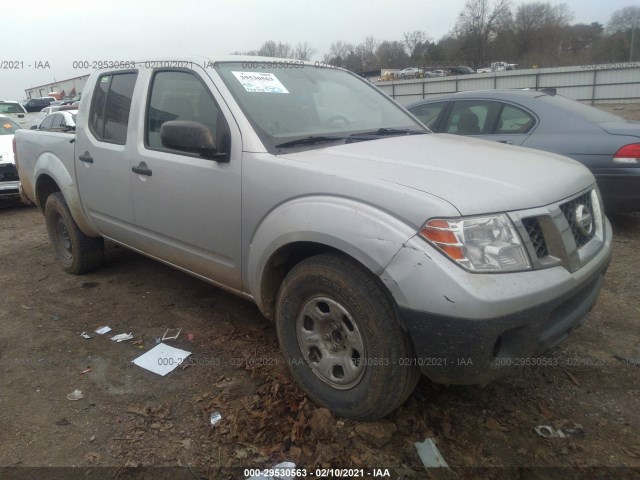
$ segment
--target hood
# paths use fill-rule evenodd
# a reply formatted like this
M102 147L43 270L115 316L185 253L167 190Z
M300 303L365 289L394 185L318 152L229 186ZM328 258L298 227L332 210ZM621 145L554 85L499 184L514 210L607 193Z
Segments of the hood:
M12 142L14 135L0 135L0 163L14 163L13 149Z
M607 122L597 123L597 125L608 133L615 135L619 135L632 136L640 137L640 122L630 121L620 121L618 122Z
M320 164L333 173L353 178L368 177L418 190L442 198L455 206L462 215L480 214L525 209L547 205L572 195L592 185L596 181L588 169L574 160L546 152L465 137L443 134L422 135L394 137L329 147L282 155L292 160Z

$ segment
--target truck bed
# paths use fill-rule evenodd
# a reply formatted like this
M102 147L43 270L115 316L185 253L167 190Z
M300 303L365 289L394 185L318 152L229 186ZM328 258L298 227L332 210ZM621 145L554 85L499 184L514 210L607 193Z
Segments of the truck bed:
M36 203L35 187L33 179L41 171L54 171L62 169L74 176L68 180L75 184L74 149L75 132L41 131L22 129L15 132L18 169L23 191L32 202Z

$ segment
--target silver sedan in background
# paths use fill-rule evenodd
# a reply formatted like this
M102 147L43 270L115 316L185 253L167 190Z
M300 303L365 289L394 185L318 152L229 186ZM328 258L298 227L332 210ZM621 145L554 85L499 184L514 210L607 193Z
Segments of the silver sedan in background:
M629 121L598 109L556 94L552 91L510 90L489 90L440 95L408 105L407 109L434 132L473 136L484 139L547 151L570 157L582 163L590 169L595 176L603 197L605 207L609 213L640 211L640 122Z

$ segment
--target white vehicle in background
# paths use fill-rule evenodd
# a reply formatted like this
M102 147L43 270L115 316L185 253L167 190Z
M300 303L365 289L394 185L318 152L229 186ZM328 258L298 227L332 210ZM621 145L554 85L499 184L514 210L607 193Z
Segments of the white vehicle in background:
M72 106L68 105L56 105L43 108L40 112L33 117L30 123L23 128L35 129L39 129L41 125L47 117L58 111L64 111L68 110L70 111L77 112L77 107Z
M517 64L513 64L501 61L491 63L490 67L486 68L477 69L477 73L488 73L502 71L513 70L517 70Z
M10 101L0 100L0 115L5 116L10 118L21 127L26 128L32 121L35 118L36 114L27 112L23 106L18 101Z
M412 78L418 78L420 77L422 72L419 68L413 67L407 67L400 71L398 75L401 79Z
M0 115L0 199L13 198L20 199L19 190L20 182L16 168L13 150L13 141L15 131L22 128L8 116Z
M78 110L65 110L61 111L58 111L44 118L38 127L39 130L57 131L66 132L72 132L75 130L76 122L76 117Z

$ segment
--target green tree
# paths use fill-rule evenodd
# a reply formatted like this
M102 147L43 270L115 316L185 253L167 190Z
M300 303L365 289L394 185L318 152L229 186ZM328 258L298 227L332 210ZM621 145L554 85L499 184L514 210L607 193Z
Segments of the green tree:
M376 52L379 68L403 68L407 67L410 59L405 50L403 43L399 41L385 41L387 40L381 42L377 48Z

